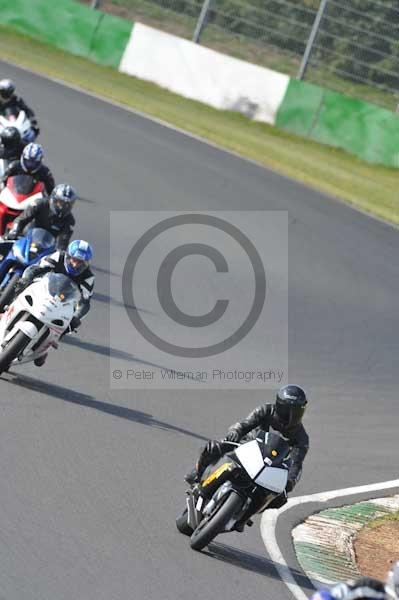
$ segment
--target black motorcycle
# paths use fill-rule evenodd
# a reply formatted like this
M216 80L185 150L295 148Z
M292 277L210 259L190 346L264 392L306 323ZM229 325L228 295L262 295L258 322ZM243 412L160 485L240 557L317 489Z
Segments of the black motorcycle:
M266 509L277 496L285 492L290 461L290 444L278 432L257 431L256 438L241 444L231 444L235 449L207 468L202 477L200 483L187 490L186 509L176 520L176 526L181 533L191 537L190 546L195 550L201 550L221 533L232 531L242 531L245 524L252 525L251 516Z

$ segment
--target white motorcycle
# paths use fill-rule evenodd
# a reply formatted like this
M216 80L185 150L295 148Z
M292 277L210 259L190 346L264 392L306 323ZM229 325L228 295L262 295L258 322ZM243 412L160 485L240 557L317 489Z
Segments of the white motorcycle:
M0 319L0 373L8 370L10 366L30 362L44 355L52 348L56 349L61 335L68 327L74 315L80 296L78 287L65 275L51 272L36 280L18 295Z
M34 141L37 137L32 127L31 121L26 114L22 109L17 115L12 112L3 116L0 115L0 133L4 128L9 127L15 127L19 132L21 136L22 141L27 144Z
M219 461L206 469L199 484L187 490L186 509L176 520L177 529L185 535L191 536L190 545L194 550L201 550L221 533L233 531L243 531L245 524L252 525L251 516L266 509L276 497L284 492L287 484L290 461L290 445L282 435L276 432L257 431L256 439L240 444L230 444L236 449L222 457Z

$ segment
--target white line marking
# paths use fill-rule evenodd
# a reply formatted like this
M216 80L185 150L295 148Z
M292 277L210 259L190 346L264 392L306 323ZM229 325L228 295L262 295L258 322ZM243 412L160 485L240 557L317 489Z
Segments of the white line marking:
M297 497L290 499L285 506L280 509L270 510L266 510L263 514L260 527L261 535L267 551L270 557L273 561L282 581L286 584L292 595L298 600L308 600L307 596L296 582L290 569L279 547L276 537L276 526L278 518L286 511L298 505L313 502L326 502L331 499L387 489L399 487L399 479L385 482L330 491Z

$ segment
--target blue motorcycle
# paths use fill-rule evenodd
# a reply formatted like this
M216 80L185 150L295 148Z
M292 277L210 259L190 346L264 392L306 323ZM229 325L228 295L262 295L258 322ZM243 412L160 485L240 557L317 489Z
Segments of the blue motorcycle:
M26 268L38 262L44 257L54 252L56 248L56 241L53 235L44 229L40 228L31 228L25 236L20 238L14 242L4 242L2 245L2 250L4 257L0 264L0 312L3 312L5 306L9 304L10 300L13 298L14 288ZM5 256L4 250L9 251Z

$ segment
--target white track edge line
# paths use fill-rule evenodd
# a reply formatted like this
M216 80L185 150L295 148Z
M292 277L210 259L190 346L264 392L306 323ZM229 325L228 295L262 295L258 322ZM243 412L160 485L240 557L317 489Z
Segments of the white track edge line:
M281 551L276 538L276 527L278 518L285 512L298 505L314 502L326 502L332 499L370 492L372 492L399 487L399 479L367 485L353 487L301 496L290 499L285 506L280 509L267 510L263 513L261 521L260 529L263 542L270 557L275 564L275 568L293 596L298 600L308 600L308 598L301 588L296 582L291 570L286 561Z

